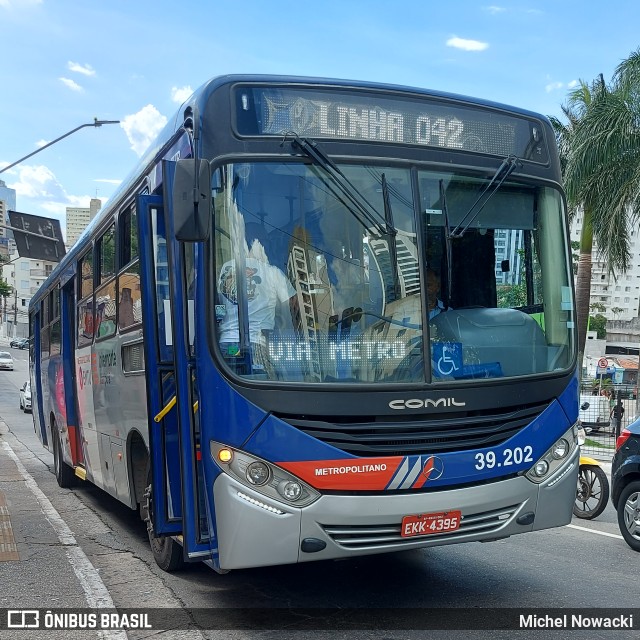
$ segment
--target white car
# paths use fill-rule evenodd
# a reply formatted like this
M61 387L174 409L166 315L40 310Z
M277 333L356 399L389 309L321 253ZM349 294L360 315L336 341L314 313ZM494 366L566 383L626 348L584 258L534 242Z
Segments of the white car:
M20 389L20 409L26 413L27 412L32 410L31 390L30 386L30 382L25 382Z
M14 370L14 362L13 358L9 352L0 352L0 369L9 370Z
M607 397L599 395L585 395L580 395L580 412L579 416L583 427L594 432L610 427L610 411L609 400Z

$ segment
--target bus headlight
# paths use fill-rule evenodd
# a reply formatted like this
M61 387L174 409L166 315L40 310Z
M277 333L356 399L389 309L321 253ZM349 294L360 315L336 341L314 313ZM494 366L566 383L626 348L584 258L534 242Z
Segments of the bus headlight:
M245 452L214 441L210 441L210 450L213 459L222 470L236 480L269 498L297 507L308 506L320 497L320 493L289 472L267 461ZM230 451L232 455L220 456L220 451Z
M570 449L569 442L563 438L562 438L553 445L552 451L552 456L556 459L561 459L565 457L568 453Z
M534 466L532 470L535 475L539 477L544 477L547 473L549 469L549 463L545 460L540 460Z
M571 455L578 445L576 434L573 426L555 442L525 474L528 479L537 484L541 483L554 473Z
M254 485L260 486L264 484L269 480L270 474L269 467L264 463L259 461L257 462L253 462L247 466L246 476L250 483Z
M291 481L287 481L289 482L281 483L278 487L278 492L287 500L293 502L297 501L302 493L302 487L299 482Z

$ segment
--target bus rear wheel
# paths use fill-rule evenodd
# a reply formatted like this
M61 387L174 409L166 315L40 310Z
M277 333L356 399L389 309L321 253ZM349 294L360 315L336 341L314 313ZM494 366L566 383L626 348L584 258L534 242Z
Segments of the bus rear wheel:
M59 433L55 421L54 421L52 425L53 452L54 460L54 471L57 483L62 488L70 488L75 485L75 474L73 468L66 464L63 459L61 442Z
M181 569L184 565L183 550L181 545L170 536L157 536L154 531L153 522L151 471L147 475L147 486L143 500L140 506L140 513L147 526L147 531L152 552L156 564L165 572L172 572Z

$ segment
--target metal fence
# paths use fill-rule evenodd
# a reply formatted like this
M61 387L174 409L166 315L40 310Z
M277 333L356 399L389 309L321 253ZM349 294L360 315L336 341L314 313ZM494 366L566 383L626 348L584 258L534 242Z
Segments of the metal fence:
M628 385L615 385L603 388L589 384L581 387L580 398L580 417L586 432L586 441L582 448L584 454L602 460L610 460L615 452L615 446L617 437L626 426L635 420L637 411L637 387Z

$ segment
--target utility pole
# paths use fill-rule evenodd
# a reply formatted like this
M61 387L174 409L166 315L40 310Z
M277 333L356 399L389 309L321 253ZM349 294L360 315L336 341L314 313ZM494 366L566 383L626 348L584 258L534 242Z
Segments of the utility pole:
M14 323L12 337L15 338L17 337L17 316L18 312L17 301L18 294L17 293L17 287L18 286L14 287ZM17 283L17 277L16 279L16 285Z
M7 298L6 294L3 298L4 305L2 321L2 335L6 337L7 329Z

